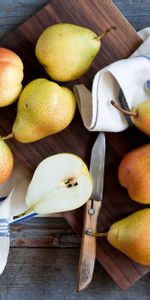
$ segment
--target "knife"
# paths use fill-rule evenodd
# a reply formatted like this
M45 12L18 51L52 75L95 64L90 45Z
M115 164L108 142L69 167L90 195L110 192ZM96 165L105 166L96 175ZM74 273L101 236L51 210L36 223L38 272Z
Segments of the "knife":
M78 269L78 274L77 291L80 291L86 288L90 283L92 279L94 270L96 253L96 237L92 234L96 232L97 226L97 221L100 209L102 204L103 194L104 177L105 155L106 145L104 133L100 133L97 138L92 149L91 155L90 168L90 172L93 178L93 191L91 197L85 205L84 210L84 218L83 231Z

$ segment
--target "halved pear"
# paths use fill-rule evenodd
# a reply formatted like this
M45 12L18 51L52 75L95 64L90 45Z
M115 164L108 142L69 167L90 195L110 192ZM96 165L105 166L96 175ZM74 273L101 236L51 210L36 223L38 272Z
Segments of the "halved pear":
M60 212L66 211L73 210L83 205L88 200L91 195L93 186L91 176L86 165L81 158L75 155L68 153L62 153L47 158L40 163L35 172L32 179L27 191L26 200L27 207L29 208L27 212L33 211L40 214L44 214Z

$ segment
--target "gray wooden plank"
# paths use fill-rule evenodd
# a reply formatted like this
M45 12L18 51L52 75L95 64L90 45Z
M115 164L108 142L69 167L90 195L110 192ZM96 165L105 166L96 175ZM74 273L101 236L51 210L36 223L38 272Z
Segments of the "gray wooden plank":
M150 293L149 284L150 276L146 275L141 281L125 291L123 291L116 286L99 264L96 265L93 281L87 290L79 294L75 291L76 283L76 276L79 253L79 249L61 249L63 250L55 249L11 249L7 266L5 271L0 279L0 300L16 300L20 299L25 300L36 300L40 299L45 300L77 300L75 299L86 300L114 300L135 300L140 299L145 300L149 300L149 291Z
M14 1L6 0L0 0L0 40L10 32L16 28L22 23L34 14L46 4L50 2L50 0L23 0Z
M79 247L80 245L80 240L65 220L64 218L37 218L24 222L20 222L11 226L11 247L23 247L28 248L26 247L54 248L52 247L61 248L72 248Z
M63 218L36 218L34 219L11 226L11 247L8 263L4 272L0 279L0 299L19 299L21 296L24 299L30 299L31 295L33 300L37 298L46 297L42 299L68 299L101 299L102 296L104 299L133 299L139 299L149 300L150 288L149 282L150 278L150 273L145 276L138 282L134 286L123 292L115 285L103 269L100 264L97 263L92 284L86 291L79 295L75 292L80 241ZM3 292L6 288L8 298L4 297ZM64 298L60 297L64 294ZM58 280L60 285L58 287Z
M113 0L113 1L118 7L123 14L128 20L136 30L138 30L145 27L150 26L150 1L148 0L142 0L144 1L138 0L125 0L127 1L121 0Z

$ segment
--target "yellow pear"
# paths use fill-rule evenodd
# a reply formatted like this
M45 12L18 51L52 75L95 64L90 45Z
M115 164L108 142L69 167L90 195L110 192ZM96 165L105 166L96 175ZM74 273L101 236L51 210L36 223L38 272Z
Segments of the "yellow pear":
M150 204L150 144L147 144L131 151L127 154L124 157L121 162L119 166L118 172L118 176L120 184L124 187L127 188L129 195L132 199L138 202L145 204Z
M6 181L10 176L12 172L13 168L13 155L9 147L6 142L2 139L0 137L0 184Z
M116 103L112 99L111 103L112 105L118 109L118 110L126 115L130 116L133 123L136 127L147 135L150 136L150 99L148 99L144 101L137 105L132 107L131 111L128 111L123 109Z
M13 136L17 140L23 143L28 143L36 141L50 135L54 134L63 130L69 125L73 118L75 113L76 105L75 99L74 95L71 90L65 87L62 87L57 84L46 79L41 78L34 80L27 85L22 92L18 101L17 114L12 130L12 134L8 135L5 139Z
M140 210L125 218L113 224L110 228L107 234L107 239L110 244L116 248L135 261L143 265L148 266L150 265L150 208L145 208L147 209Z
M65 23L59 23L51 26L45 29L38 39L36 46L35 53L39 61L43 66L45 70L51 78L57 81L71 81L76 79L80 77L87 72L100 49L101 45L101 40L111 29L115 29L114 25L99 36L90 29L73 24Z
M138 105L133 107L132 110L133 114L131 118L133 123L136 127L142 131L147 135L150 136L150 99L143 101L142 103Z

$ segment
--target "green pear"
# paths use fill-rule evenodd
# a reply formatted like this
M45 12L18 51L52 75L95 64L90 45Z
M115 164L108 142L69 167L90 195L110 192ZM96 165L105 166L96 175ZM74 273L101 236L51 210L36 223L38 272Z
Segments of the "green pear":
M127 115L131 116L131 119L133 123L136 127L147 135L150 136L150 99L148 99L142 102L143 103L137 104L138 105L132 107L131 111L127 111L123 109L119 106L112 100L111 103L114 106L120 111Z
M142 146L135 149L126 154L121 161L118 171L118 176L120 184L125 188L127 188L130 198L140 203L146 204L150 204L150 144L149 144Z
M112 225L107 233L100 233L99 236L105 236L106 234L108 242L113 246L135 261L143 265L148 266L150 265L150 208L146 208L138 211L127 217L121 220L116 222Z
M77 25L65 23L59 23L61 24L56 24L49 27L43 31L38 40L36 46L35 53L39 61L43 66L45 70L51 78L57 81L71 81L76 79L80 77L87 72L100 49L101 45L101 40L111 29L115 29L114 25L99 36L95 33L89 29Z
M63 130L69 125L72 120L74 116L76 107L76 103L74 95L71 90L65 87L61 87L57 84L46 79L41 78L32 81L25 87L20 96L18 103L17 111L17 115L12 129L12 133L3 139L6 139L12 137L19 141L23 143L28 143L36 141L45 137L49 135L54 134Z

